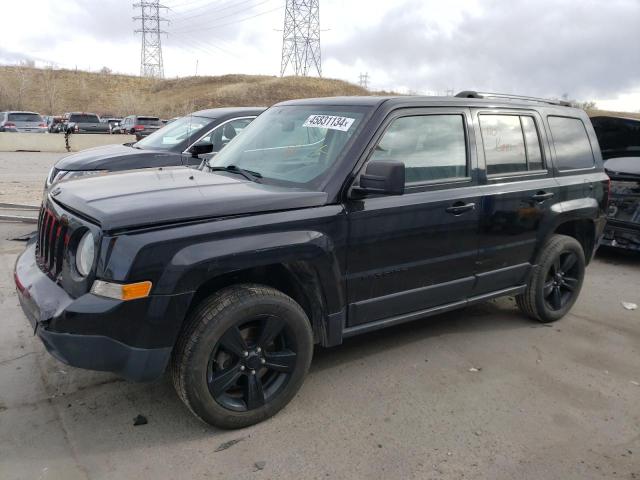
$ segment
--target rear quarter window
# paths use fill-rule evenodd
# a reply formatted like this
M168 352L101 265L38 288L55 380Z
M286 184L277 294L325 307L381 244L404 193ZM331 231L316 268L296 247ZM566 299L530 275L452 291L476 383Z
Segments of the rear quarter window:
M568 170L592 168L595 162L591 146L584 123L580 119L576 118L553 116L549 116L548 119L550 129L556 154L556 165L560 171Z

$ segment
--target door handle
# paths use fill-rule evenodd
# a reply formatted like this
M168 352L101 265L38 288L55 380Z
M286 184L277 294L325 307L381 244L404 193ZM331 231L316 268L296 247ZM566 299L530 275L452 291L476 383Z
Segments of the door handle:
M465 212L475 209L475 203L469 203L465 204L464 202L459 201L448 207L445 210L446 212L455 215L460 215Z
M536 201L541 202L542 202L553 197L554 196L554 192L548 192L540 191L533 195L532 196L531 198Z

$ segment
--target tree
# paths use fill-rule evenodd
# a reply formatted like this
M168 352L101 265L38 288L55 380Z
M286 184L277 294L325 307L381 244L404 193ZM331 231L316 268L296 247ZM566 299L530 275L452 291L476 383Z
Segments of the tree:
M41 80L40 84L42 88L42 95L48 114L54 115L56 112L60 90L60 80L52 64L41 70Z

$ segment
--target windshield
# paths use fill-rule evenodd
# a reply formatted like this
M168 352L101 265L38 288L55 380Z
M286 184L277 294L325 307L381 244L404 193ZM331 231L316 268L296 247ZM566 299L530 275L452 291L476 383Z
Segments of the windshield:
M97 115L91 114L72 114L69 119L70 122L81 123L100 123L100 121Z
M177 149L181 151L203 133L203 130L214 120L210 118L191 116L186 116L178 119L165 126L136 143L135 147L144 149L163 150Z
M269 109L250 124L241 135L237 137L208 163L209 168L233 166L259 174L263 180L272 180L276 183L316 188L341 155L348 141L353 137L359 126L366 110L362 108L352 107L308 106L282 106Z
M39 114L33 113L11 113L7 116L9 121L25 122L41 122L42 120Z

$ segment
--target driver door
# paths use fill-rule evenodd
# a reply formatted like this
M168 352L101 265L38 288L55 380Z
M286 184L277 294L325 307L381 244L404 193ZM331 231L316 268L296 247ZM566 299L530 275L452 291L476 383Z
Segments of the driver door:
M349 223L347 292L349 304L347 326L357 331L372 322L387 322L420 315L432 309L461 302L470 296L474 282L475 264L478 252L479 204L476 168L477 162L470 113L467 109L434 109L405 109L390 118L368 161L391 160L404 162L406 170L405 191L403 195L370 195L362 199L349 199L346 205Z

